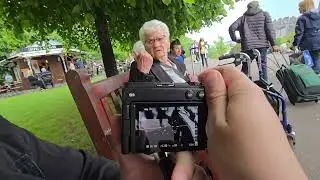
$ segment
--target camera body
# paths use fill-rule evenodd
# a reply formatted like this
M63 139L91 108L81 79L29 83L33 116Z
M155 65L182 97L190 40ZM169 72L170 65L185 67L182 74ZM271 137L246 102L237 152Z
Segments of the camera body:
M182 84L154 82L128 82L125 86L122 92L122 151L124 154L131 153L141 153L150 154L158 152L170 152L187 151L204 150L207 145L207 139L205 129L207 117L207 104L206 104L204 87L198 83L190 84L184 83Z

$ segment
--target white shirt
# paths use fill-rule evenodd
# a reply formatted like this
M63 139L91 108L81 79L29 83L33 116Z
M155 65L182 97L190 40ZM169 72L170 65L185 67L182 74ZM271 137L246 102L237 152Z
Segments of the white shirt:
M161 67L168 75L173 81L175 83L186 83L185 79L184 79L179 75L175 72L178 71L177 67L174 63L170 62L171 66L161 63L160 67L161 65Z

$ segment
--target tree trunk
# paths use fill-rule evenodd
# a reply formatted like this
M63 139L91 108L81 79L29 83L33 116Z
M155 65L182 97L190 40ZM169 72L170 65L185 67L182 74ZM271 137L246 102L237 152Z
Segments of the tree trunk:
M110 77L118 74L117 66L115 60L111 42L109 34L108 24L106 16L101 8L97 7L95 9L95 24L97 32L96 31L97 35L102 56L105 72L107 77Z

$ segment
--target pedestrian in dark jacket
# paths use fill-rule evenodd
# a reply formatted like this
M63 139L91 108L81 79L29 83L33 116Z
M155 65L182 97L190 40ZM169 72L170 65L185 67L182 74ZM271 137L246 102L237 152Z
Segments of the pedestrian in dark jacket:
M241 43L241 50L244 52L249 54L252 59L254 56L252 49L257 49L261 54L262 71L262 75L265 80L268 80L267 71L267 51L270 46L270 44L275 52L279 49L275 44L275 32L273 28L272 20L268 12L264 12L263 10L259 8L259 1L253 1L248 4L247 8L248 8L244 15L237 19L229 28L229 33L232 40L236 42ZM242 67L242 72L248 75L248 66L245 62ZM241 40L237 39L235 32L239 30L240 34Z
M308 1L306 2L304 1L299 4L301 10L302 8L302 15L298 18L295 31L295 35L293 45L296 50L298 46L301 50L309 50L314 64L313 68L315 72L315 73L320 74L319 55L320 57L320 13L319 9L316 9L313 1Z

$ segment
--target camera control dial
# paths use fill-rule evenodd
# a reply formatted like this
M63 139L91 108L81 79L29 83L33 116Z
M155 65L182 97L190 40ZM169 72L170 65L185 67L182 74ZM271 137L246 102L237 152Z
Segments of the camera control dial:
M193 97L194 93L192 90L187 90L185 94L185 95L187 99L191 99Z

